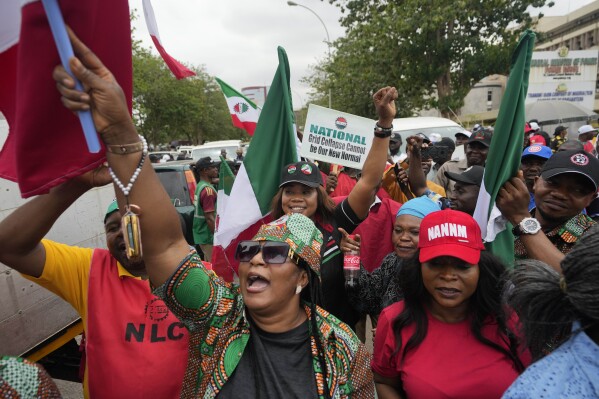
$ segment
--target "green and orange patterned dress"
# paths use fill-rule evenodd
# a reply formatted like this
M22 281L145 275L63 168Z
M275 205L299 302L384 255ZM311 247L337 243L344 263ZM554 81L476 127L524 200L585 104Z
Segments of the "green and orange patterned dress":
M154 292L188 328L190 332L190 353L181 395L182 398L212 398L216 397L239 363L250 337L250 330L243 300L238 286L224 281L205 269L195 251L185 258L172 277ZM374 398L373 376L370 367L370 355L351 329L332 315L317 306L317 315L312 315L308 306L304 305L308 318L315 317L322 341L328 372L327 384L332 398ZM313 335L311 341L313 371L319 398L324 398L324 380Z

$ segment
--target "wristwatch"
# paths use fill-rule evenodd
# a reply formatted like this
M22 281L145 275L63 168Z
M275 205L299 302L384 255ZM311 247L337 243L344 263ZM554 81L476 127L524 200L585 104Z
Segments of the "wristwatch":
M541 225L537 219L530 217L528 217L523 219L520 223L513 228L512 231L515 236L519 236L525 234L533 235L537 233L541 230Z
M390 126L392 127L387 128L381 127L377 122L375 125L374 131L374 135L379 138L386 138L391 136L393 129L393 125Z

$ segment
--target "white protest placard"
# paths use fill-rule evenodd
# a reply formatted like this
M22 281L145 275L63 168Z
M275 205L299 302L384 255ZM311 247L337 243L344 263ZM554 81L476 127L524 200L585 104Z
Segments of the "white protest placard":
M362 169L366 157L370 149L374 135L375 121L370 119L319 106L310 103L308 110L300 154L306 158L358 169Z

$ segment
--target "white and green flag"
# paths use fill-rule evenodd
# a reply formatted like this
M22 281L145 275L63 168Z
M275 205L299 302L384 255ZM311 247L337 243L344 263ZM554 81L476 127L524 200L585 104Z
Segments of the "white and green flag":
M535 38L535 34L528 29L521 37L512 58L510 72L504 96L503 96L487 159L482 183L474 215L481 229L483 239L488 250L501 258L509 265L513 265L514 259L514 238L509 224L495 205L495 201L499 190L507 180L517 175L520 165L525 122L525 102L527 95L530 67Z
M220 86L226 100L232 119L233 125L244 130L251 136L253 136L255 131L260 114L260 108L249 99L223 81L218 78L215 78L217 82Z
M249 148L233 184L224 213L218 215L219 221L218 229L214 237L215 249L220 246L225 252L228 262L235 270L237 265L233 258L236 244L239 240L250 239L257 231L264 217L270 213L271 202L278 189L281 171L285 165L298 161L294 128L294 116L291 99L288 61L284 48L278 47L279 65L263 108Z

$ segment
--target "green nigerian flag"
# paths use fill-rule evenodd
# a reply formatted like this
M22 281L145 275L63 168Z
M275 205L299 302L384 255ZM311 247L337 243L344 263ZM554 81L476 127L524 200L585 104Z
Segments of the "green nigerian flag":
M270 212L270 205L273 198L278 189L281 171L285 165L298 161L294 124L294 116L290 92L290 74L287 56L284 49L279 46L278 51L279 64L263 107L249 148L235 180L230 195L230 201L236 206L228 206L225 212L219 215L220 220L214 243L225 248L245 230Z
M505 92L501 103L497 120L486 163L484 176L474 216L481 228L483 238L487 249L504 260L509 265L513 265L514 259L514 238L511 231L511 226L501 214L495 204L496 198L499 190L506 181L517 175L519 169L522 149L525 120L525 102L527 94L531 60L535 39L535 34L528 29L521 37L512 58L510 72Z

